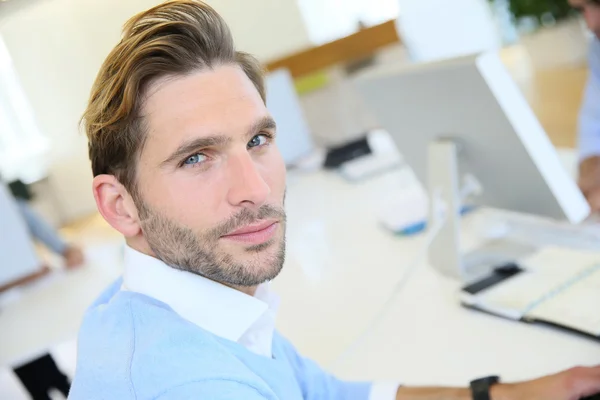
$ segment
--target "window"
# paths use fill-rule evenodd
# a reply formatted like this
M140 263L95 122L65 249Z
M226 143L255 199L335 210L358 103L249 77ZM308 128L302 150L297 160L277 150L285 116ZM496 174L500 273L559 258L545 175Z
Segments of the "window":
M359 24L366 26L373 26L398 17L399 9L399 0L298 0L298 4L311 40L315 45L320 45L349 35L356 32L359 28Z
M23 90L18 81L8 51L0 36L0 175L6 180L20 179L27 183L40 179L44 176L47 165L46 155L49 148L49 141L40 132L35 122L34 115Z

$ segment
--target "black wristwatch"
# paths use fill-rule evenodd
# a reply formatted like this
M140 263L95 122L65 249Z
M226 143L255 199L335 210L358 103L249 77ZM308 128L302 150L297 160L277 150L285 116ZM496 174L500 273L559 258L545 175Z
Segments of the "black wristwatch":
M500 378L497 376L490 376L474 380L470 384L470 386L473 400L491 400L490 391L490 387L500 382Z

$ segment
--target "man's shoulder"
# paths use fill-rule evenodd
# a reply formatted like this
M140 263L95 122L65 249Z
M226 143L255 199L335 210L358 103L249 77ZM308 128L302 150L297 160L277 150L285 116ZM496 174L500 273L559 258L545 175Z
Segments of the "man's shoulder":
M160 332L144 329L136 330L136 325L143 325L145 329L147 325L157 325L165 322L165 320L178 321L178 316L167 305L149 297L137 293L118 290L110 287L86 312L80 329L79 338L80 345L88 342L105 343L110 346L124 341L129 342L136 337L149 333L155 334Z
M117 292L110 300L95 305L87 312L80 331L77 368L72 391L73 399L86 398L97 390L112 395L118 394L124 397L135 394L139 398L153 398L171 388L184 387L190 382L205 382L231 380L255 386L256 377L221 341L211 334L181 317L165 304L140 294L129 292Z

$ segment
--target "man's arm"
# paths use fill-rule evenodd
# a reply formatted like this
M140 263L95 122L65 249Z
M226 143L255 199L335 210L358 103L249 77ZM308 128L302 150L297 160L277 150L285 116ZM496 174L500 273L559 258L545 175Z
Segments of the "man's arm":
M600 367L587 368L578 367L557 374L526 382L514 384L499 384L491 387L491 400L577 400L600 393ZM398 391L396 400L472 400L471 391L465 388L417 388L401 387Z
M580 162L579 171L579 186L590 203L593 211L600 211L600 40L594 39L590 46L589 61L589 76L585 90L583 102L579 117L578 149Z
M340 380L323 370L313 361L300 355L296 350L292 344L275 331L274 343L274 354L277 347L278 354L284 354L286 358L293 370L304 400L336 399L353 400L370 400L370 392L373 384L366 382L351 382ZM393 400L394 395L393 391L389 394L390 398L381 400Z
M465 388L436 388L432 387L426 388L420 388L400 387L396 399L397 400L472 400L472 398L470 390Z

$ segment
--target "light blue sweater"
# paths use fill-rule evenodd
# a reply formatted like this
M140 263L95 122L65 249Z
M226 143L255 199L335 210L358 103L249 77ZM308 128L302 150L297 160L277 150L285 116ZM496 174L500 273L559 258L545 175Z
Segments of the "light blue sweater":
M181 400L191 399L296 400L339 399L368 400L371 384L340 381L320 369L315 363L300 356L291 344L278 334L273 335L273 359L252 353L239 344L216 336L182 318L165 304L144 295L120 290L121 279L101 295L86 314L80 331L77 368L69 399L76 400L174 399Z

